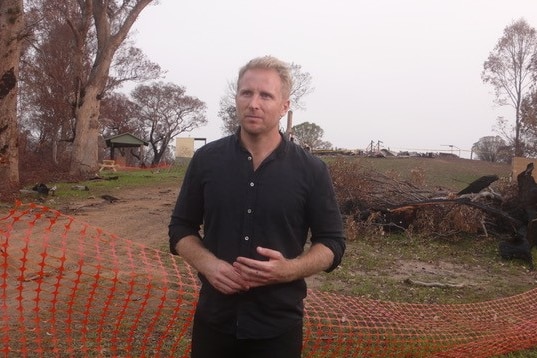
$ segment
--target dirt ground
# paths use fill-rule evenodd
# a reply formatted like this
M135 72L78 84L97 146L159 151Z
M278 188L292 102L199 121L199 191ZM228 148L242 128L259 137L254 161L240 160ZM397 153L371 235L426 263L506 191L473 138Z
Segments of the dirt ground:
M110 202L99 197L92 198L63 206L60 211L85 222L126 239L138 242L148 247L156 249L168 249L168 238L167 231L171 213L179 191L179 185L170 184L151 187L124 189L108 193L119 200Z

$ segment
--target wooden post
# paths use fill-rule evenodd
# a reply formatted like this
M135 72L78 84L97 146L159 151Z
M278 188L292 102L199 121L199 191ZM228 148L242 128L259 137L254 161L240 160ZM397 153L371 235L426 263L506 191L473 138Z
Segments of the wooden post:
M287 138L290 138L290 136L292 133L292 127L293 111L291 110L289 110L287 114L287 126L285 134L286 134Z

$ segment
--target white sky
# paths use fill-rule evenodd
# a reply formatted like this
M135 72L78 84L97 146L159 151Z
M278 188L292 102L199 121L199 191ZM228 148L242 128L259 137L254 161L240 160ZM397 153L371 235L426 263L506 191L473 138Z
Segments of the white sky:
M303 98L307 109L294 112L294 125L307 121L315 123L324 129L324 139L339 148L364 149L373 141L393 150L450 151L469 158L471 146L483 136L493 135L497 117L514 118L514 108L495 106L492 87L483 83L481 77L484 62L502 35L505 27L521 17L537 29L537 2L533 0L280 0L263 1L230 0L161 0L159 5L146 7L134 27L134 41L150 58L168 72L164 81L186 87L186 93L207 103L207 125L184 136L204 137L211 141L221 137L221 121L217 116L219 101L227 87L227 83L235 79L239 68L254 56L273 55L285 61L300 64L303 71L311 73L314 92Z

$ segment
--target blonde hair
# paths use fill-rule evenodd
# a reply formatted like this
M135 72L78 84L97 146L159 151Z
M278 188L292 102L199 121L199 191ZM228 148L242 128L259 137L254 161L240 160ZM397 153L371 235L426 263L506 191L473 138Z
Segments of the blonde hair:
M258 57L251 60L239 70L239 74L237 82L237 89L240 81L246 71L252 69L260 69L275 70L279 76L282 84L282 93L284 97L288 99L290 96L291 90L293 83L290 66L286 63L273 56L264 56L262 57Z

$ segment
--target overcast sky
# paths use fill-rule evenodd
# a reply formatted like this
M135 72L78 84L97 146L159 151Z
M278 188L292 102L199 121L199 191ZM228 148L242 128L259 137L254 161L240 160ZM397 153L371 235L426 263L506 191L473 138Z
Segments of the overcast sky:
M537 1L531 0L335 0L328 1L296 0L249 1L243 0L160 0L160 5L146 7L133 29L135 42L151 59L168 72L164 81L186 87L186 93L207 103L207 125L184 136L204 137L211 141L221 137L221 121L217 116L219 101L227 87L227 83L235 79L239 68L254 56L270 55L301 65L303 71L311 74L314 92L303 98L307 109L294 112L294 125L312 121L324 130L324 139L339 148L365 149L372 141L392 150L441 151L469 156L472 145L482 137L497 134L494 130L497 116L513 119L515 110L511 107L496 107L492 88L481 81L482 65L503 34L503 30L515 20L523 17L532 27L537 28Z

